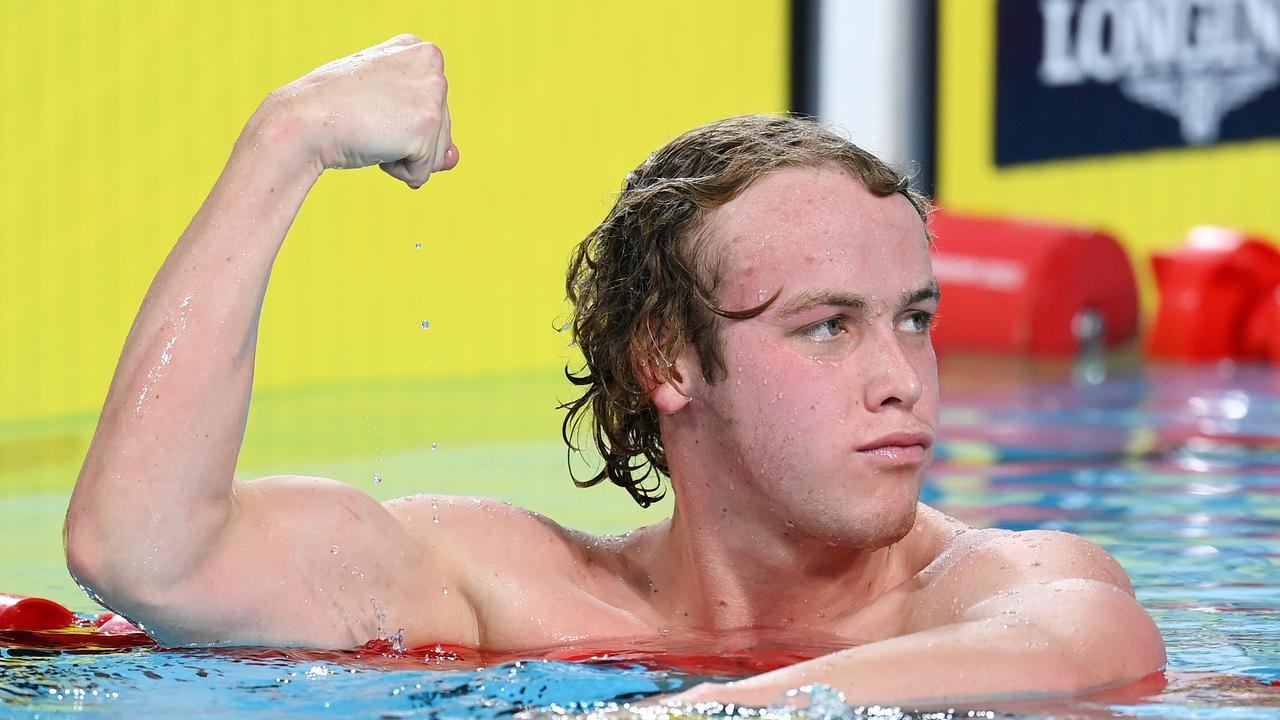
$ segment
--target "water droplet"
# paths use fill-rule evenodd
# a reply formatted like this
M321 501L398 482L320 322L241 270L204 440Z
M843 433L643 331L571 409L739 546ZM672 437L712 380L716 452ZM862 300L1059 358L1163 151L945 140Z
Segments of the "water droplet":
M337 555L339 552L339 546L335 545L333 545L330 549L330 553L333 555Z
M371 478L373 483L382 483L382 477L379 473L374 473Z
M431 326L428 320L422 320L421 325L422 329L427 329Z
M438 506L438 502L433 500L431 504L433 512L433 523L439 523Z
M436 442L432 442L431 444L431 448L432 450L436 450L438 448L438 444Z
M423 245L421 242L419 242L415 244L414 248L419 250L422 249Z
M442 589L442 596L447 597L449 593L447 586L442 586L441 591Z

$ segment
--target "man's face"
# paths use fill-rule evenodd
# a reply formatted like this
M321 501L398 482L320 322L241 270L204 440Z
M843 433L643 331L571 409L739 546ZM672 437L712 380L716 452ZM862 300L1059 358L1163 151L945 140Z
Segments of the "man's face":
M838 167L785 169L762 178L711 216L708 251L722 260L717 300L730 311L757 306L781 290L774 304L756 319L722 321L722 349L728 376L714 384L695 378L691 403L700 436L728 468L706 468L703 477L722 478L727 487L715 487L715 496L737 511L773 520L789 534L845 546L876 547L896 541L910 529L923 476L931 460L939 404L936 360L928 330L938 299L924 227L906 197L876 198Z

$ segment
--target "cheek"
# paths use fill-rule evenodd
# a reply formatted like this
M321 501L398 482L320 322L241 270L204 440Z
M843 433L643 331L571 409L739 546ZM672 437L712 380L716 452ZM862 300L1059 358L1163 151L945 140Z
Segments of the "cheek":
M798 403L804 402L805 393L812 393L812 379L805 380L805 371L812 372L811 363L796 357L794 353L775 340L755 337L726 338L725 353L727 377L717 395L721 395L718 403L722 408L727 419L732 419L736 425L765 426L772 424L781 428L790 418Z
M940 400L940 386L936 356L931 343L917 366L917 373L922 385L922 392L921 401L917 404L923 406L917 411L924 416L936 427L939 414Z
M771 348L772 352L762 353L759 365L745 367L744 372L754 377L754 382L744 381L744 386L753 387L755 395L749 401L755 414L752 423L763 429L769 429L779 438L793 438L801 441L819 431L830 433L834 427L844 424L855 410L856 394L852 392L848 369L837 363L823 361L800 355L790 348Z

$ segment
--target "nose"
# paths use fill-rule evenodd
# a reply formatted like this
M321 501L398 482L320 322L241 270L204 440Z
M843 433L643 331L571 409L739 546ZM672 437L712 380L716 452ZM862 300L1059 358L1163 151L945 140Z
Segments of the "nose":
M864 346L868 352L864 360L865 400L867 409L874 411L889 407L913 408L920 399L924 389L920 373L896 332L891 329L876 334Z

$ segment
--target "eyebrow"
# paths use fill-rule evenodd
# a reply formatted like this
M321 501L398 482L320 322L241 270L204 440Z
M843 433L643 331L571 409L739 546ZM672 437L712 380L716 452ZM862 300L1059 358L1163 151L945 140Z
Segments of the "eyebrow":
M819 290L804 292L791 299L781 308L780 315L785 318L801 314L817 307L830 306L847 308L856 312L865 311L870 304L867 298L858 294L835 291L826 291ZM917 303L929 300L940 301L940 289L935 279L923 287L903 294L898 307L904 308Z
M941 295L940 288L936 280L931 280L927 285L917 290L904 294L900 306L904 308L917 303L929 300L936 301L940 301Z

